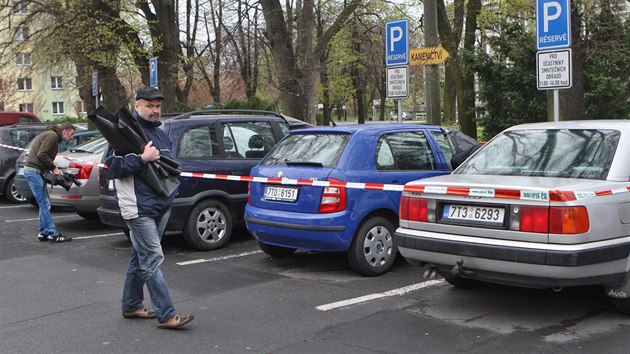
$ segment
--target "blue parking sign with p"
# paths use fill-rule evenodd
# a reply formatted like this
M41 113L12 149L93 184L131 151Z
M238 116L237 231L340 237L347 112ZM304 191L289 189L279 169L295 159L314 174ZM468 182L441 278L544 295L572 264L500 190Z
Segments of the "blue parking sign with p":
M154 57L149 60L150 81L150 86L154 87L158 86L158 74L157 57Z
M404 65L408 64L409 56L408 25L408 20L400 20L386 23L385 31L386 43L386 66L397 65Z
M556 48L563 48L571 46L571 13L570 0L537 0L536 7L536 20L537 42L537 49L542 50Z

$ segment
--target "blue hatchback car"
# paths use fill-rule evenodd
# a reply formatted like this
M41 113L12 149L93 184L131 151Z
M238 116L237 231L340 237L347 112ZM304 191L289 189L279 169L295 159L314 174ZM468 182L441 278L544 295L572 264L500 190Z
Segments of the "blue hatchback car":
M391 267L398 252L392 236L398 225L398 209L402 192L391 190L375 190L254 182L250 182L250 198L245 209L245 220L248 229L258 241L262 250L273 258L288 256L298 249L331 252L346 252L350 264L357 273L369 276L383 274ZM317 181L348 182L403 185L412 180L450 173L454 167L450 160L455 154L460 159L480 146L477 141L456 131L449 131L442 127L407 124L370 124L315 128L293 131L273 148L269 153L251 172L252 177L283 178Z

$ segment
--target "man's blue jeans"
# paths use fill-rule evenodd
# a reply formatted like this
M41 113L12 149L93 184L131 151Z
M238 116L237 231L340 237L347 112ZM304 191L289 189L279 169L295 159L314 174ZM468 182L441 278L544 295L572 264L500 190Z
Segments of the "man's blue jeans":
M130 237L133 245L123 290L122 305L122 311L132 311L144 307L143 302L144 296L143 287L146 282L153 309L156 313L158 322L162 322L171 318L176 315L175 309L168 291L167 285L161 271L161 267L164 257L160 242L170 215L170 210L157 220L149 217L140 217L125 221L130 230Z
M24 175L39 206L39 234L43 236L50 236L55 237L59 234L56 228L50 211L51 207L48 191L43 177L40 173L30 169L24 169Z

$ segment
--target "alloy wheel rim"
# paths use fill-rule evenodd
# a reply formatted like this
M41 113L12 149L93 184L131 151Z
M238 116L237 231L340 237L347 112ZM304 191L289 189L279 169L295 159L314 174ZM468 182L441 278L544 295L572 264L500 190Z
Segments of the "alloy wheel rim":
M375 226L367 232L364 242L364 255L367 263L374 267L384 266L391 257L393 249L393 239L391 234L387 228L382 226Z
M215 243L220 241L225 235L227 226L226 224L225 217L219 209L215 208L206 208L199 215L196 222L196 227L197 233L200 239L207 243Z

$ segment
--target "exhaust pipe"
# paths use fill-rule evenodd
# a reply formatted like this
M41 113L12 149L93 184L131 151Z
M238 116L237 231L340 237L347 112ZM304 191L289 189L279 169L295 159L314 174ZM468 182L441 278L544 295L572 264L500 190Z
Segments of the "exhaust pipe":
M423 277L427 279L431 279L431 280L436 278L438 274L438 271L436 267L431 267L427 269L426 269L423 275Z

